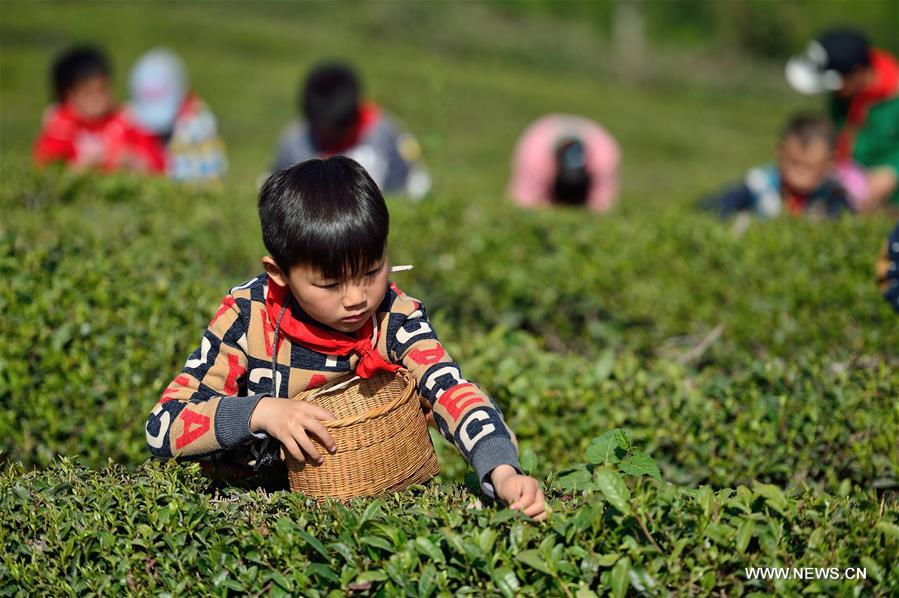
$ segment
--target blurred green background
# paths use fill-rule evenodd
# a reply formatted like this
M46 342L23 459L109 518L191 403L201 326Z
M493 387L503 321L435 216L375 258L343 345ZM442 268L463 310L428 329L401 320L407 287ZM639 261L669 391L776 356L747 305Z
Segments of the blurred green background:
M255 179L267 169L280 128L296 114L295 99L301 76L310 65L325 57L347 58L358 66L370 96L400 117L421 141L435 177L435 192L498 201L503 194L511 149L518 134L535 117L550 110L578 113L598 120L618 138L624 150L623 205L689 200L769 157L775 132L787 113L800 106L820 107L818 98L804 99L789 91L783 79L783 61L791 52L801 50L814 32L834 22L856 22L880 45L896 49L899 1L854 1L714 2L707 0L664 2L504 2L116 2L4 2L0 16L0 129L3 166L26 159L49 97L48 68L53 56L72 42L93 42L106 48L115 64L117 85L124 99L128 70L138 56L151 47L164 44L180 53L188 64L194 86L218 115L232 164L229 184L243 190L251 203ZM633 27L620 24L622 5L642 14L642 50L633 44Z

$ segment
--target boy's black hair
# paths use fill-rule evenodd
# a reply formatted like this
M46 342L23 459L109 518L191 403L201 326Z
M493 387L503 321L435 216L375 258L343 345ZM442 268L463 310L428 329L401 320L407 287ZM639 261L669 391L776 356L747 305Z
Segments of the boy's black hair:
M551 191L551 198L553 203L573 205L581 205L586 203L591 181L591 177L586 168L586 149L582 141L576 138L567 138L558 143L555 154L556 172Z
M308 75L300 93L300 109L312 128L318 130L335 129L345 127L357 118L361 92L361 85L354 71L349 65L338 62L328 62L317 65Z
M53 95L57 102L63 102L67 94L75 85L92 77L97 76L110 77L112 70L108 58L99 48L84 45L70 48L58 55L53 64L51 74Z
M336 156L325 159L311 159L276 172L267 179L260 192L258 206L264 244L285 275L293 266L303 265L319 268L326 279L341 280L359 277L382 257L389 232L389 214L380 190L362 166L350 158Z
M833 149L836 141L836 134L833 125L829 119L820 114L802 112L792 115L782 129L779 140L783 142L790 137L796 137L804 147L815 141L823 141L827 143L829 148Z

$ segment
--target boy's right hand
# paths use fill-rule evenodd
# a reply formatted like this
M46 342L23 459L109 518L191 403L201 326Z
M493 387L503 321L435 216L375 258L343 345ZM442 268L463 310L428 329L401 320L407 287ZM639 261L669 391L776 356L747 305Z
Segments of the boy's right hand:
M284 448L288 452L302 464L308 459L319 464L323 460L308 436L311 432L332 454L336 449L335 443L322 422L337 419L333 414L324 409L306 402L268 397L263 397L256 405L249 422L251 432L264 432L280 441Z

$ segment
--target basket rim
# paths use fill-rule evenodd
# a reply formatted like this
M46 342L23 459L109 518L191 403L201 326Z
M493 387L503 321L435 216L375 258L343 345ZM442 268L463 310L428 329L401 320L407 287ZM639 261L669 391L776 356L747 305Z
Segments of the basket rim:
M321 422L327 428L341 428L350 426L385 415L406 401L416 390L411 373L406 368L401 368L394 373L405 381L406 387L404 391L385 404L355 415ZM341 389L348 383L356 379L363 380L351 372L347 375L336 378L325 385L298 394L290 400L305 401L314 397Z

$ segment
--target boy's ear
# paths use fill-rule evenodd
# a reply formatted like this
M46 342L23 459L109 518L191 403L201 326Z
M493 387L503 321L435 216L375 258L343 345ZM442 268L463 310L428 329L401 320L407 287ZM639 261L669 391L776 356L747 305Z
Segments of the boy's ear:
M286 287L288 286L288 277L282 270L271 256L264 256L262 259L262 264L270 280L279 286Z

